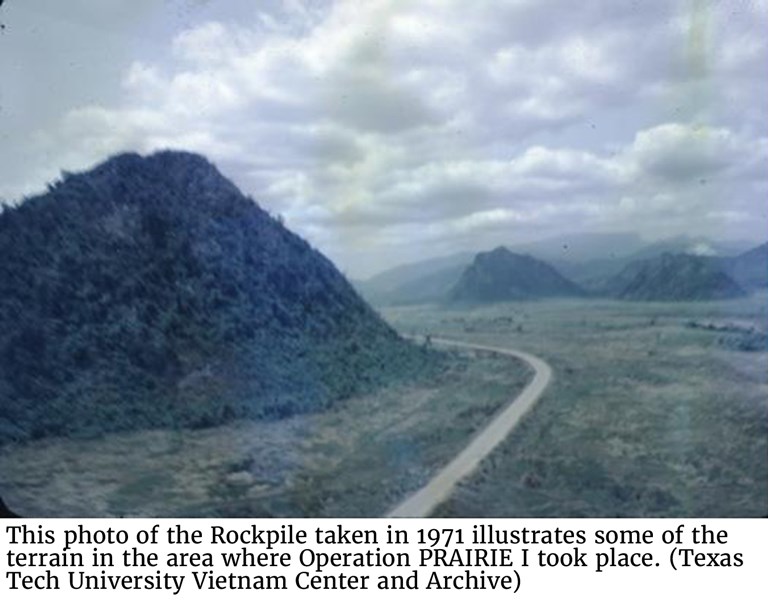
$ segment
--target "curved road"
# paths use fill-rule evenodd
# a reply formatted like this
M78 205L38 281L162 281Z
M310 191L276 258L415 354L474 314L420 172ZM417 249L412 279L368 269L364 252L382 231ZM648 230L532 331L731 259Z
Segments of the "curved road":
M432 343L463 348L487 351L520 359L529 364L534 369L534 378L523 390L501 413L473 438L471 442L449 463L440 470L425 486L418 490L386 514L386 517L425 517L430 515L436 507L448 498L459 481L474 471L482 460L509 434L540 397L552 378L552 369L546 362L532 355L520 351L438 338L431 338Z

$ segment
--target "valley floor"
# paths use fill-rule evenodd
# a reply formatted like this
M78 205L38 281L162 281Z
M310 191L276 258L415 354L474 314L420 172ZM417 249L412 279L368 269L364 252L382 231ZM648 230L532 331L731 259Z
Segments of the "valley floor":
M744 300L712 303L637 303L585 300L512 303L467 309L420 307L388 309L385 316L400 330L523 350L546 360L554 370L554 380L527 418L436 512L436 516L520 517L633 516L727 517L768 515L768 351L741 351L764 333L768 324L768 297L761 295Z

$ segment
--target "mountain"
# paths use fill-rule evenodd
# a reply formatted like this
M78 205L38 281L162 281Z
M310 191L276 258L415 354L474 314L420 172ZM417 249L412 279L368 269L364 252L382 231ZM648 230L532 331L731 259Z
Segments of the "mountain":
M745 244L734 242L716 242L704 237L679 236L658 241L649 244L636 234L628 232L612 233L586 233L568 234L527 243L508 245L510 251L520 254L529 254L547 262L562 275L583 289L598 295L606 294L609 287L615 295L617 283L627 278L632 269L620 276L621 272L634 263L658 257L664 254L686 254L711 257L725 257L742 251ZM463 252L447 256L414 262L389 269L364 281L355 282L355 286L366 299L377 305L402 305L441 302L447 298L474 257L473 253ZM747 252L732 259L723 259L723 269L743 287L748 289L768 286L768 270L763 265L768 264L767 249L754 249L754 255Z
M277 418L294 413L324 408L339 400L414 373L435 359L401 339L358 295L329 260L246 197L201 156L178 152L161 152L147 157L129 153L115 157L88 172L66 175L44 194L2 211L0 218L0 442L64 434L90 434L148 427L209 426L237 418Z
M444 301L453 287L456 283L467 266L465 263L460 265L449 266L405 283L390 291L383 299L390 305L410 305L440 302Z
M716 242L703 237L677 236L647 244L628 254L615 254L602 259L593 259L583 262L570 264L553 261L553 265L565 275L592 293L603 294L607 287L615 287L617 278L622 271L631 265L650 259L657 258L665 254L685 254L713 258L727 256L740 251L745 245L735 242ZM622 277L626 278L626 272Z
M356 287L367 300L380 305L400 305L443 301L458 281L464 271L473 261L475 254L471 252L462 252L446 256L414 262L389 269L364 281L355 282ZM616 266L616 260L643 247L643 240L634 233L592 233L564 235L526 243L509 245L512 251L521 254L530 254L549 262L568 277L588 279L617 272L623 264Z
M713 300L733 298L745 295L745 291L724 271L718 260L711 257L666 253L659 257L634 262L627 266L617 275L606 282L603 291L609 295L626 300L659 301L682 301Z
M402 265L386 270L366 280L355 282L356 287L364 297L372 303L384 305L411 304L439 301L445 298L446 294L456 282L466 266L470 264L474 255L468 252L462 252L443 257L428 259Z
M456 285L452 289L449 296L452 301L465 302L488 302L568 296L580 296L584 293L577 285L563 277L551 266L528 255L516 254L504 247L499 247L492 251L478 254L471 265L464 271Z
M659 255L670 248L683 249L696 247L707 248L712 244L702 239L676 238L648 245L638 234L628 232L609 233L572 233L529 242L511 244L507 246L512 252L531 255L547 262L567 278L588 289L599 289L606 278L616 274L632 261ZM420 261L389 269L367 280L355 282L356 287L367 300L380 305L411 304L442 301L457 282L466 267L470 265L474 257L473 253L463 252L447 256Z
M376 305L386 305L390 306L411 305L440 302L444 301L449 292L456 283L469 263L440 268L433 272L429 272L404 282L391 289L380 289L372 288L365 283L357 282L357 286L364 298Z
M738 284L747 289L755 289L768 287L768 242L732 258L723 260L724 268L728 273Z

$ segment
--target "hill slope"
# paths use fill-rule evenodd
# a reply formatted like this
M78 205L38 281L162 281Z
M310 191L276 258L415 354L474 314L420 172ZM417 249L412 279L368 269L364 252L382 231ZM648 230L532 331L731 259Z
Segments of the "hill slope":
M748 289L755 289L768 287L768 242L730 259L724 259L724 267L730 276L741 286Z
M666 253L659 257L632 263L605 284L604 292L619 298L629 300L656 301L678 301L713 300L733 298L745 295L744 291L721 267L718 260L710 257Z
M528 255L515 254L502 246L492 251L478 254L472 264L464 271L459 280L450 292L450 301L485 302L567 296L579 296L584 294L577 285L566 279L551 266Z
M355 292L330 261L244 196L203 157L179 152L163 152L145 158L135 154L120 155L86 173L66 176L46 193L0 214L0 421L0 441L66 434L165 426L208 426L238 417L276 417L326 406L335 401L420 369L428 359L424 353L399 338Z
M417 261L388 269L366 280L357 282L356 287L366 299L375 304L386 305L407 304L442 300L450 289L456 282L466 266L470 264L473 258L473 253L464 252L447 256Z

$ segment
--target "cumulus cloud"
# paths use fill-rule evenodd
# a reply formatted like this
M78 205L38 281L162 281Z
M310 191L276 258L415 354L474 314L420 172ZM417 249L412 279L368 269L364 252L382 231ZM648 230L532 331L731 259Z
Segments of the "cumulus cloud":
M729 129L695 125L689 126L678 123L669 123L638 132L628 154L628 158L636 164L636 168L643 174L671 181L686 181L697 177L716 176L749 154L750 149L747 144L740 143Z
M293 2L238 3L237 19L208 5L172 33L156 32L157 55L141 55L120 68L120 99L66 106L51 125L18 140L17 164L0 178L0 195L7 197L40 185L60 169L82 169L116 151L182 148L206 154L250 194L354 273L369 273L402 259L452 249L475 249L573 230L637 229L648 236L713 229L719 215L733 224L758 205L766 185L766 112L758 108L765 96L768 44L755 22L768 14L765 2L739 3L737 11L722 2L697 8L660 0L640 4L590 0L579 3L550 0L422 0L405 3L396 0ZM756 237L760 224L744 228L745 237Z

